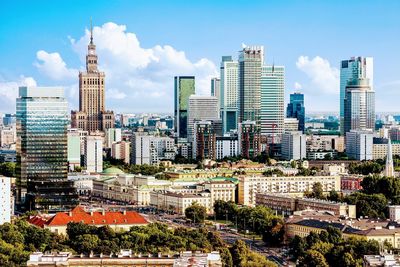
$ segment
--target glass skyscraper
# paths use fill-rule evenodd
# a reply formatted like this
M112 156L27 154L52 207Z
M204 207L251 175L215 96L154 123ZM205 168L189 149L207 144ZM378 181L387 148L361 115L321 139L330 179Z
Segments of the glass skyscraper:
M374 129L375 125L375 93L369 85L369 82L367 78L362 78L360 77L349 82L346 88L346 92L344 102L344 133L350 132L352 130L365 130Z
M272 136L278 135L282 133L284 128L284 87L285 89L284 78L285 68L282 66L267 65L262 68L261 83L261 107L260 111L261 131L261 135Z
M286 112L286 117L289 118L296 118L299 122L298 126L298 130L303 132L304 134L305 126L305 114L304 99L304 95L300 93L296 92L292 94L290 94L290 101L288 104Z
M16 105L17 133L17 186L18 190L17 199L17 203L29 210L37 209L42 210L52 210L52 211L69 209L77 204L77 195L72 183L67 181L68 164L67 159L67 141L68 107L63 88L53 87L20 87Z
M239 102L238 109L239 107L239 122L250 120L251 121L255 121L258 126L260 125L261 96L261 75L264 57L264 46L250 46L243 48L239 55L239 70L238 74Z
M346 93L346 87L349 81L351 81L360 77L369 79L369 85L373 91L373 57L353 57L349 59L341 61L340 76L340 126L341 133L343 136L345 132L344 129L344 115L345 109L344 105L345 105L344 101Z
M221 90L219 99L220 99L221 116L223 123L223 132L226 133L232 130L236 130L238 121L238 62L234 60L233 61L231 56L223 56L222 59L220 69L220 90Z
M188 105L190 95L195 94L195 76L176 76L174 79L174 114L175 118L174 122L176 137L179 138L187 138L187 127Z

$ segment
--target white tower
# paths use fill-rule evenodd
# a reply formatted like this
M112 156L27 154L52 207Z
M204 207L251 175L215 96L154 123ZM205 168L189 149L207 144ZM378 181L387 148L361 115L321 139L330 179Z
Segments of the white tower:
M386 160L386 164L384 172L384 176L389 177L394 177L394 170L392 154L392 147L390 137L388 140L387 155Z

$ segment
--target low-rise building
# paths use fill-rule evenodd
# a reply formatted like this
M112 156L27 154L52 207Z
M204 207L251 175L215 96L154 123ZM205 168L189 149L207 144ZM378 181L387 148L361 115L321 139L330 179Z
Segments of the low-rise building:
M238 200L239 204L248 205L255 205L256 201L256 193L281 193L296 196L303 196L304 191L311 191L314 184L318 182L322 184L323 191L327 193L333 190L340 191L340 176L274 176L270 177L260 176L239 176L238 193Z
M177 193L166 191L150 191L150 204L158 209L171 211L179 214L183 215L186 209L193 204L196 203L206 208L207 213L211 213L212 210L210 193L204 192L197 194L193 194Z
M345 203L341 203L317 199L293 197L287 195L281 194L276 194L256 193L256 205L263 205L275 210L282 212L284 214L291 214L296 211L307 210L309 209L319 211L328 211L333 213L338 216L343 216L351 218L356 218L356 206Z
M100 174L91 174L88 172L83 171L85 172L72 172L68 173L68 180L73 182L78 194L81 195L91 195L91 194L93 190L93 181L98 179L100 178Z
M108 267L112 266L135 267L143 266L162 267L186 266L201 267L222 267L222 262L219 252L215 251L208 253L187 251L176 254L170 254L166 255L159 253L155 255L151 254L133 254L131 249L123 249L119 253L108 255L102 254L78 255L74 255L70 252L62 252L45 254L41 252L35 252L31 254L27 263L27 267L55 267L60 266L64 267L73 266L77 267L86 266Z
M399 255L387 254L383 253L379 255L364 255L363 260L363 267L399 267L400 265L400 257Z
M114 231L128 231L133 226L137 226L148 225L146 219L138 213L133 211L121 211L123 212L103 211L100 212L96 211L87 212L82 207L78 206L68 212L60 212L51 217L40 220L34 216L29 219L29 222L43 228L48 229L52 232L59 234L66 235L67 225L71 222L81 222L85 224L96 226L96 227L107 226L111 227Z
M341 179L341 191L344 192L351 192L358 191L362 189L361 183L363 179L363 177L353 176L342 176Z

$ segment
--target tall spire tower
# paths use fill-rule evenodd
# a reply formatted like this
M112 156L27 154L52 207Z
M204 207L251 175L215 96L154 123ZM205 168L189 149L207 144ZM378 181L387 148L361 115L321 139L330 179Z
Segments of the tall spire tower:
M387 150L386 164L384 172L384 176L389 177L394 177L394 168L392 154L392 149L391 140L389 136Z
M109 128L114 127L114 115L112 111L106 111L105 106L105 73L98 70L98 57L96 53L96 46L93 41L93 32L92 19L90 22L90 41L88 45L88 52L86 56L86 72L79 72L79 111L72 111L71 117L72 121L72 127L82 129L90 132L105 131Z

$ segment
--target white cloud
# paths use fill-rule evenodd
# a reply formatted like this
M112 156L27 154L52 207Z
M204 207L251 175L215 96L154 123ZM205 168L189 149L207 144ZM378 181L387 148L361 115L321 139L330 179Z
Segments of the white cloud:
M300 56L296 63L297 68L306 74L311 80L310 85L313 89L308 91L311 93L316 94L324 93L331 94L339 94L339 70L336 68L331 66L328 60L317 56L310 60L308 56Z
M173 77L181 75L196 75L196 93L202 95L210 95L210 79L218 75L217 68L214 63L205 58L194 61L189 60L185 52L177 50L169 45L158 45L148 48L142 46L136 34L127 31L126 26L109 22L93 29L94 41L99 59L99 70L106 72L106 83L107 93L107 108L113 108L119 111L152 111L172 111L173 101ZM90 35L87 29L84 35L76 39L69 37L74 51L79 54L81 61L84 62Z
M298 90L302 89L302 85L300 83L296 82L295 82L294 86L295 90Z
M16 99L18 96L18 87L21 86L37 86L37 84L34 78L30 77L20 76L18 80L16 81L6 81L0 78L0 93L1 105L0 111L5 112L11 112L15 111L15 107Z
M71 69L67 68L66 64L62 58L59 53L55 52L56 53L48 53L43 50L41 50L36 53L37 60L40 62L35 62L34 64L38 69L41 73L53 80L59 81L68 80L72 79L77 78L78 72L76 69Z

